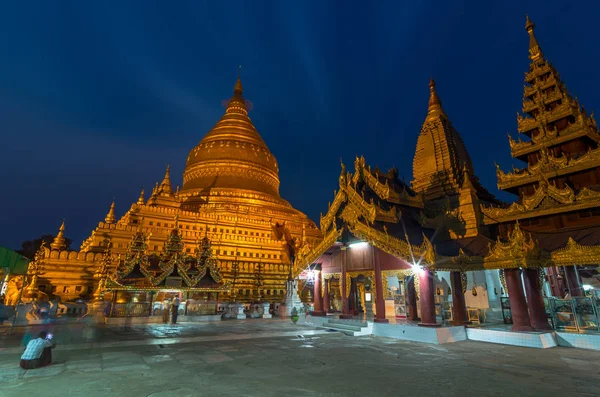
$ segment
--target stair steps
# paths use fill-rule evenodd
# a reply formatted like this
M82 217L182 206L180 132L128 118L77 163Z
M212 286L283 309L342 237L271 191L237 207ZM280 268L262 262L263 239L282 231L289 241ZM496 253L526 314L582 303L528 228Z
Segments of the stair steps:
M370 335L372 332L372 326L365 322L358 320L350 320L330 319L326 322L322 324L324 325L318 327L318 329L331 330L346 334L346 335L351 336Z

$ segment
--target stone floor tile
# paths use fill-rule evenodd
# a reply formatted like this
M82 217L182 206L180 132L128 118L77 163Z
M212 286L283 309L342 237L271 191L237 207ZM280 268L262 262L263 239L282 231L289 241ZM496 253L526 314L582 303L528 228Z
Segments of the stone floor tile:
M22 378L41 377L52 376L56 376L64 372L66 368L64 364L51 364L50 366L34 369L28 370L27 369Z

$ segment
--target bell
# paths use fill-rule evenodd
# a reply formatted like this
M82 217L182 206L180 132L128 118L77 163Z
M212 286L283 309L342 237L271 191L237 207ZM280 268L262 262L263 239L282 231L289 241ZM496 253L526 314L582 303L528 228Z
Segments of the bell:
M441 293L441 289L438 285L438 287L436 287L436 293L438 296L441 295L442 291Z
M473 296L477 296L477 291L476 287L473 287L472 290L472 294Z

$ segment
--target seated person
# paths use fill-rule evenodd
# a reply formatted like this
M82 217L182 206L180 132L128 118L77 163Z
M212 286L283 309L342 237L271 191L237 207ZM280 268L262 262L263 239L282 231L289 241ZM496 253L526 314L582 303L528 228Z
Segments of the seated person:
M26 369L33 369L49 365L52 361L51 349L55 347L56 344L47 338L49 334L45 331L41 331L38 337L29 341L23 354L21 357L20 364L21 368Z

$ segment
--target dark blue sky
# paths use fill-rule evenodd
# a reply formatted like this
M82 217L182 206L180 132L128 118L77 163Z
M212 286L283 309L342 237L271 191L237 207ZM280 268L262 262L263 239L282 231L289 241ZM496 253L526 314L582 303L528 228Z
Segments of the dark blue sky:
M62 219L66 218L66 235L78 245L104 217L114 196L119 217L136 200L143 185L149 190L163 175L166 164L171 164L174 184L180 184L187 154L222 116L221 101L231 95L239 63L243 66L244 95L255 104L250 116L280 164L281 195L317 222L336 188L340 156L351 167L355 154L364 154L369 164L397 168L410 181L415 144L426 112L429 76L434 77L446 111L463 137L483 184L497 194L494 160L506 170L523 164L510 158L507 132L516 133L515 113L520 110L524 73L528 66L525 12L537 23L537 36L545 53L561 73L570 91L589 110L600 109L600 86L597 18L600 13L599 2L531 1L231 1L111 2L50 1L4 3L0 9L0 120L2 131L0 218L0 245L16 248L25 240L56 231Z

